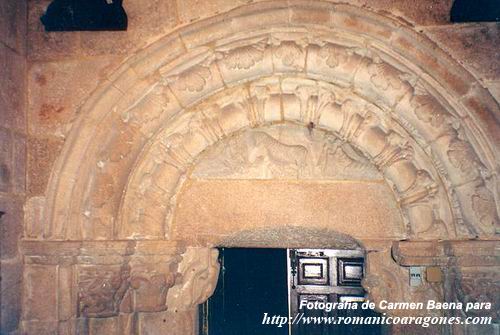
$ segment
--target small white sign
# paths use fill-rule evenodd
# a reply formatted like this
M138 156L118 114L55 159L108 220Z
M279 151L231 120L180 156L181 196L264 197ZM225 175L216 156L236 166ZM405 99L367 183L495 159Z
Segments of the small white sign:
M422 272L423 272L421 267L410 267L409 276L410 274L410 286L414 287L419 286L422 284Z

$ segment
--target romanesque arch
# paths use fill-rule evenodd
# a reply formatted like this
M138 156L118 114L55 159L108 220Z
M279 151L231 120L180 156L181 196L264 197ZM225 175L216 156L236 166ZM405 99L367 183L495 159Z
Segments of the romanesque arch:
M134 202L137 211L149 212L150 199L142 201L136 189L141 187L138 175L163 164L162 176L166 182L159 201L166 207L184 168L207 146L243 127L255 127L267 122L293 121L325 128L352 142L384 170L388 180L395 185L409 221L416 216L426 219L411 231L420 233L429 229L429 220L443 228L433 237L458 237L493 236L498 219L496 193L498 123L492 122L497 106L479 106L466 97L479 90L487 95L474 81L472 77L433 45L399 22L347 6L321 3L272 2L248 7L186 27L160 40L132 58L88 99L52 175L48 191L44 237L51 239L159 238L162 234L152 232L135 234L129 221L138 219L128 213L129 202ZM176 167L157 161L178 145L190 145ZM163 213L151 214L150 220L166 220L165 208ZM217 92L237 91L238 101L227 101L232 95ZM197 107L203 100L212 101L209 107ZM215 94L222 95L221 101L209 100ZM425 210L420 204L431 198ZM353 99L362 104L354 107ZM168 134L178 134L167 140Z
M393 191L405 223L399 230L401 238L416 240L494 238L498 227L498 148L500 132L498 126L498 105L473 77L434 44L400 21L345 5L305 1L271 1L248 5L216 17L189 25L161 39L132 57L87 99L51 175L45 202L45 215L38 227L27 227L27 238L49 241L65 241L77 249L74 262L89 262L88 254L97 253L96 264L109 251L95 246L98 240L110 241L106 246L122 256L113 269L98 275L114 284L110 296L121 295L119 300L103 307L90 297L76 299L80 316L96 317L117 315L119 311L159 311L178 294L191 294L189 308L205 299L213 287L208 284L214 277L214 254L206 251L198 258L189 251L182 264L176 255L184 252L181 241L170 241L171 221L177 195L187 174L203 152L220 141L245 131L277 124L289 124L328 134L352 146L381 171ZM204 290L193 289L188 277L180 284L168 273L191 267L204 274ZM155 282L164 299L159 305L141 304L141 292L155 292L141 282ZM84 268L83 293L100 271ZM119 285L126 281L133 289L135 306L122 307L131 291ZM28 257L42 251L28 245L26 253ZM170 269L155 270L159 262L168 262ZM158 258L144 266L144 260L158 252ZM371 279L366 287L384 285ZM384 250L382 259L390 259L390 251ZM167 300L165 289L173 286L172 292ZM112 281L114 274L121 278L137 278ZM65 256L69 249L61 247L61 255ZM399 270L385 272L392 275Z

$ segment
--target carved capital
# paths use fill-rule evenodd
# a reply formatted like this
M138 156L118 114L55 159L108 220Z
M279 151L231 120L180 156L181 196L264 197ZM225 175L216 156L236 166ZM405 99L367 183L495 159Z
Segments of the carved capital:
M169 309L177 311L189 310L202 303L208 299L213 293L217 284L218 275L220 266L218 260L218 249L194 248L189 248L183 256L183 259L179 266L180 275L176 284L169 292L167 302Z
M130 292L129 292L131 300L129 306L125 307L136 312L155 312L167 310L166 300L168 291L174 284L177 276L177 267L180 260L180 256L174 255L163 255L161 256L151 256L147 257L139 256L131 260Z
M130 268L126 265L118 266L109 266L101 265L99 266L83 266L79 268L78 275L78 315L86 317L108 317L117 315L119 312L120 305L129 285Z

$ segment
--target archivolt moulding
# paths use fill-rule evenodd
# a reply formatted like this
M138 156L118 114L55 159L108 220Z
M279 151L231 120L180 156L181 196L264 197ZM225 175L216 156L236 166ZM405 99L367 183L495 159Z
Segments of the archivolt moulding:
M333 132L359 146L379 166L384 167L389 180L393 180L410 222L423 216L422 224L410 224L423 237L453 237L492 236L498 223L497 185L499 129L495 116L498 106L474 78L431 42L398 21L351 6L309 1L271 1L246 6L219 16L184 27L151 45L130 59L87 100L52 173L47 194L46 216L42 237L28 231L28 236L51 239L92 239L147 238L152 236L140 232L140 226L148 223L126 224L135 217L126 212L130 207L149 216L149 206L129 193L148 186L139 182L138 176L160 164L173 147L187 150L174 150L179 165L167 164L153 176L167 194L176 189L183 170L203 148L238 128L288 120L308 125L312 122ZM346 112L350 105L345 101L334 108L326 95L320 99L307 91L288 93L284 83L253 87L239 108L248 110L245 114L222 108L215 114L204 115L196 125L189 125L191 108L214 94L232 87L273 75L280 78L289 75L330 83L351 91L386 113L390 122L380 123L363 112ZM401 132L402 128L426 161L433 164L422 166L409 160L403 144L389 134ZM174 136L161 145L160 134L184 127L199 130L188 136ZM165 225L167 203L160 203L162 214L152 219ZM421 211L421 200L434 199L426 204L425 217ZM441 231L428 227L429 221L445 228Z
M431 161L417 143L399 126L393 125L390 131L385 130L387 124L393 122L383 111L352 93L350 89L335 88L331 85L308 79L281 76L270 77L225 90L175 118L152 139L139 158L129 179L118 220L117 233L120 238L159 238L170 235L168 221L172 216L176 195L186 175L201 153L210 146L248 128L258 128L275 123L292 123L331 133L336 137L353 145L365 154L378 169L382 171L396 191L399 203L408 221L408 229L401 229L405 236L455 237L451 211L448 205L446 192ZM284 153L296 157L298 166L308 157L303 146L288 147L294 152Z

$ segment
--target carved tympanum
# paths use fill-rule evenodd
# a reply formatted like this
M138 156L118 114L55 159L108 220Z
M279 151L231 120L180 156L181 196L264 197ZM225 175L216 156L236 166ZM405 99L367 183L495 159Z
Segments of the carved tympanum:
M277 125L246 132L221 142L209 150L199 158L192 175L197 178L242 178L247 179L288 178L311 179L383 179L382 175L376 169L358 150L334 136L318 130L311 133L303 127Z

